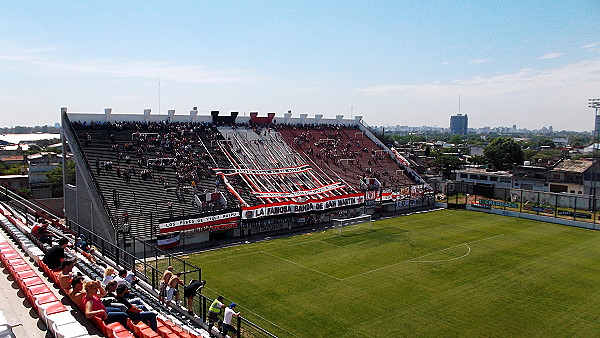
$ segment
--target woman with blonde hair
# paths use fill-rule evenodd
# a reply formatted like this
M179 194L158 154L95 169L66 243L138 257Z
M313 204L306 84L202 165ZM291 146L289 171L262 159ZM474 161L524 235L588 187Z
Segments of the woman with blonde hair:
M104 272L104 277L101 284L102 284L103 287L106 287L107 284L115 278L116 273L115 269L111 267L107 267Z
M125 327L127 327L127 314L115 308L104 306L99 296L99 292L101 288L101 285L99 281L89 281L84 284L85 295L82 302L82 307L87 318L97 317L101 319L107 324L114 322L119 322Z

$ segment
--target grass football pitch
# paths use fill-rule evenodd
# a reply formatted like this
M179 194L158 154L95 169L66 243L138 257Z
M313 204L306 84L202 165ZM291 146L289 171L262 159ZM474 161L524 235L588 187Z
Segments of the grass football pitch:
M540 222L469 211L441 210L373 222L371 232L366 224L345 227L343 236L335 229L242 245L190 255L188 261L202 267L203 276L208 282L203 294L213 298L218 294L224 295L227 302L235 301L243 316L281 337L464 336L576 336L585 337L600 336L600 232Z

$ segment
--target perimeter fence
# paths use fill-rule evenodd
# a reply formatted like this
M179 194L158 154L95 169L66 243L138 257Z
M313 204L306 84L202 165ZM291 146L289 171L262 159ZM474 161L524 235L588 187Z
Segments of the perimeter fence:
M465 208L467 204L475 208L490 209L499 209L571 220L596 224L600 222L600 198L588 195L578 194L556 193L522 189L497 187L493 185L487 185L470 182L447 182L443 183L434 183L432 186L436 192L436 201L448 204L448 208Z

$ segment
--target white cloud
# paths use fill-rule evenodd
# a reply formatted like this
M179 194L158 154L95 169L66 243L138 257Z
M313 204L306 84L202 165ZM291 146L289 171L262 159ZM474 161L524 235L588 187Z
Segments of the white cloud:
M555 90L559 91L576 86L591 88L597 87L600 82L600 59L593 59L563 66L559 68L542 70L530 68L522 69L515 73L489 77L475 76L467 80L455 80L450 84L398 84L373 86L359 89L360 92L371 95L392 95L399 94L420 99L438 99L455 97L458 92L467 93L472 98L487 98L499 96L506 94L527 95L537 90Z
M0 61L4 61L39 67L44 70L64 72L68 74L94 74L127 78L157 79L160 75L161 80L168 80L176 82L188 83L207 84L240 83L260 79L261 76L242 70L214 70L207 66L195 65L178 66L166 63L134 61L130 62L113 59L101 59L70 62L52 59L44 56L40 56L35 53L25 53L21 54L0 54Z
M491 61L491 59L481 58L477 59L473 59L468 61L468 63L475 64L481 64L486 63Z
M563 55L564 55L563 53L555 52L550 52L552 53L548 53L542 56L540 59L554 59L558 58Z
M589 51L599 53L600 51L600 42L595 42L593 43L592 43L582 46L582 48L586 49Z

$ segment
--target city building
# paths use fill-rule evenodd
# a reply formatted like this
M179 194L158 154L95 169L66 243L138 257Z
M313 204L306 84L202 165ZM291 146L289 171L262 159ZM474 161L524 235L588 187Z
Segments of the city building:
M502 188L511 188L547 192L587 195L594 195L594 188L600 184L598 179L600 170L600 164L594 164L594 161L585 159L575 160L565 159L549 165L533 165L527 162L522 165L515 165L511 171L491 171L481 168L465 168L454 171L456 181L468 182L472 183L488 185L492 184L497 187Z
M450 117L450 133L453 134L466 135L468 130L468 118L467 114L458 114Z

